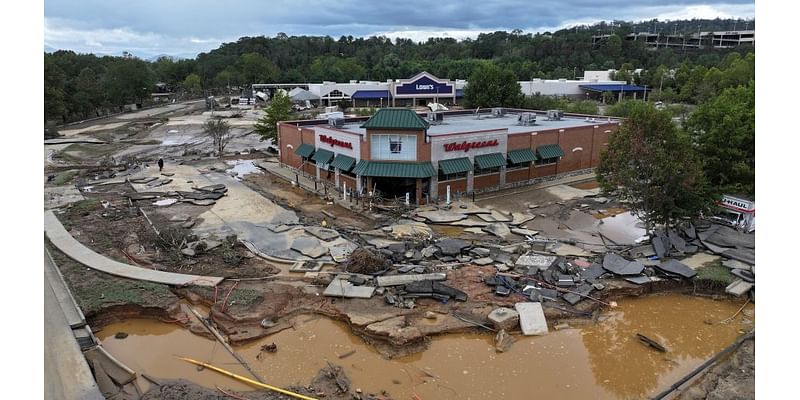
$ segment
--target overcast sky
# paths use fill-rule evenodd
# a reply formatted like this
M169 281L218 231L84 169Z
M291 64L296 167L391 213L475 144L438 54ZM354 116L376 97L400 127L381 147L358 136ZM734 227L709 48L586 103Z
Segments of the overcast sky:
M482 32L518 29L528 32L541 32L575 25L614 20L636 21L653 19L666 20L701 18L754 18L756 5L753 0L727 0L720 2L693 0L485 0L479 2L450 0L357 1L353 0L224 0L45 0L44 39L45 50L70 49L74 51L118 55L124 50L143 57L161 54L194 57L197 53L217 48L221 43L234 41L243 36L273 36L280 31L290 35L329 35L335 38L344 35L361 36L384 35L391 38L405 37L420 41L432 36L447 36L459 39L476 36Z

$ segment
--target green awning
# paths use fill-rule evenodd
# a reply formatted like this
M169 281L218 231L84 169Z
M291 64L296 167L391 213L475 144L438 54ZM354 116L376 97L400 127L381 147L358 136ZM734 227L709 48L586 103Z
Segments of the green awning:
M429 123L418 115L413 110L404 108L381 108L366 121L361 127L367 129L397 129L420 130L425 130L429 128Z
M437 174L430 162L409 163L407 162L395 162L373 161L361 160L354 169L353 173L360 176L381 177L416 178L428 178Z
M475 156L475 161L480 169L485 169L494 168L506 165L506 161L501 153L491 153L491 154Z
M472 170L473 166L468 157L459 158L446 160L442 160L438 162L439 167L446 175L466 172Z
M544 145L537 148L538 156L542 159L548 159L552 158L563 157L565 154L558 144L552 144L548 145Z
M335 168L337 168L341 171L348 171L352 168L355 163L355 159L351 157L339 154L338 154L330 165Z
M535 161L536 157L535 153L530 149L520 149L516 150L512 150L508 152L508 158L511 163L516 164Z
M323 149L318 149L311 158L318 164L328 164L335 154L331 151Z
M302 157L306 157L307 158L311 156L314 152L315 149L313 145L307 144L301 144L295 151L296 154Z

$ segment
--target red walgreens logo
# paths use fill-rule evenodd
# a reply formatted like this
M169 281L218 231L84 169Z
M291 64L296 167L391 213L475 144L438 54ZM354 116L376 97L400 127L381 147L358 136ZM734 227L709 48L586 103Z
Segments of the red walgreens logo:
M321 142L330 144L333 148L333 146L337 146L345 148L352 149L352 143L343 141L324 135L320 135L320 140Z
M497 138L492 140L485 141L467 142L465 141L461 143L448 143L443 145L446 152L455 151L460 151L462 150L466 152L470 150L470 149L488 147L498 146L499 144Z

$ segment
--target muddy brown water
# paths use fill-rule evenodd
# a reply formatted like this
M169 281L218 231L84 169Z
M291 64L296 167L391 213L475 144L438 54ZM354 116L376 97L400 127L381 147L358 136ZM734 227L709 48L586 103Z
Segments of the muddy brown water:
M705 321L720 321L734 314L741 304L671 294L619 300L619 307L603 314L597 324L551 332L543 337L516 336L517 340L507 353L495 354L492 336L478 333L444 335L433 339L428 351L398 359L386 360L360 339L350 334L346 325L323 317L303 316L295 318L295 329L286 330L237 350L268 383L280 386L307 384L327 360L343 366L354 387L374 394L385 388L394 398L409 398L415 394L424 399L565 398L622 399L648 397L664 389L730 343L743 332L754 328L753 321L740 315L729 324L708 325ZM245 390L246 386L209 370L199 371L195 367L172 357L182 355L214 364L245 376L249 376L218 343L195 335L177 326L146 320L132 320L106 327L98 336L107 350L136 371L160 378L184 378L210 388L216 386ZM643 345L633 336L642 333L664 345L669 351L662 354ZM273 342L279 347L277 353L265 353L257 359L261 346ZM113 338L119 330L130 334L124 339ZM342 359L338 357L354 350L354 354Z
M592 181L578 183L569 185L575 188L587 190L592 189L598 188L599 187L599 183L595 180L590 180Z

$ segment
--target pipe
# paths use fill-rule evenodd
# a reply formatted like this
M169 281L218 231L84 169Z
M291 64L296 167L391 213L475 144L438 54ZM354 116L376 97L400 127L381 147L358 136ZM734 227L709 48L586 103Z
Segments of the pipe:
M755 335L755 331L752 331L742 336L733 343L695 369L665 390L652 398L652 400L662 400L671 394L691 379L701 372L717 362L721 358L739 347L745 340L754 339Z
M177 358L196 365L201 366L246 383L262 388L267 389L291 396L292 397L305 400L317 400L317 399L296 393L290 391L266 384L255 381L228 371L203 362L184 357L177 357Z

